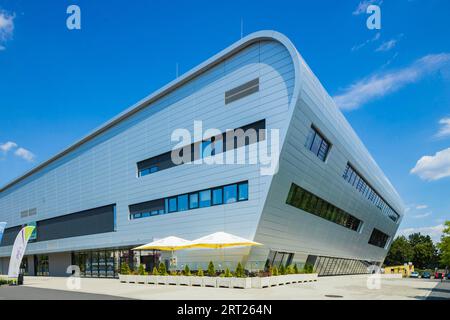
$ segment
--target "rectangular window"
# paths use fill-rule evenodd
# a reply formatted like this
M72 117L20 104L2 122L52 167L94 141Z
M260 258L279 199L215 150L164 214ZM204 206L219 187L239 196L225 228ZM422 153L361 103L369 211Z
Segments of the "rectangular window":
M308 191L292 183L286 202L287 204L312 214L347 228L354 231L359 231L362 221L322 199Z
M223 204L223 195L222 188L217 188L212 190L213 199L212 202L213 205L218 205Z
M329 141L313 126L311 126L305 145L306 149L307 148L319 158L320 160L325 161L330 149L331 145Z
M386 234L377 229L374 228L368 243L372 245L377 246L382 248L386 248L387 243L389 239L389 236Z
M168 211L169 213L174 212L178 211L177 210L177 198L175 197L171 198L169 198L168 203Z
M240 183L238 186L238 190L239 194L238 199L239 201L243 201L248 200L248 182L243 182L245 183Z
M209 207L211 206L211 190L205 190L199 192L199 206L200 208Z
M387 203L370 185L348 162L344 171L343 178L347 181L353 186L360 192L361 192L362 196L366 198L374 204L379 210L393 221L396 222L399 220L399 214L392 209Z
M229 185L224 187L224 202L225 204L232 203L237 201L237 185L235 184L231 185Z
M178 207L178 211L184 211L188 210L188 195L184 194L186 195L182 195L178 196L177 202Z
M250 95L254 93L259 91L259 78L257 78L241 85L233 89L229 90L225 92L225 104L228 104L235 101Z
M199 207L199 204L198 193L193 193L189 195L189 208L191 209L195 209Z

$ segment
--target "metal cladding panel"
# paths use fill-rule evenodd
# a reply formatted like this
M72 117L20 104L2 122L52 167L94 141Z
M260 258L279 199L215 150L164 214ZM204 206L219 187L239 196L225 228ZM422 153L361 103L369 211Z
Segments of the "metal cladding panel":
M202 120L204 130L215 127L222 132L265 119L267 129L278 129L285 130L296 79L291 55L283 44L264 33L257 37L251 37L240 42L240 50L228 49L223 54L227 55L226 59L214 56L215 65L129 117L119 122L101 134L85 142L69 153L47 165L42 169L0 193L0 219L7 221L9 227L30 222L31 218L21 218L20 212L29 208L37 208L37 214L32 221L45 220L66 214L95 208L106 203L116 203L116 232L29 243L28 253L57 252L106 247L132 246L148 242L156 238L172 235L192 239L217 231L225 231L250 239L254 238L257 224L271 180L271 176L260 176L260 164L248 165L235 164L225 165L186 164L137 178L137 162L171 150L177 144L170 139L173 130L181 128L193 132L194 120ZM198 209L133 220L129 219L129 205L226 184L244 181L249 180L249 201ZM259 91L225 105L225 92L256 78L259 78ZM233 259L238 259L249 250L232 249L226 252ZM218 252L198 251L191 255L205 259ZM11 247L1 247L0 256L8 256ZM270 138L267 142L270 149L271 143Z

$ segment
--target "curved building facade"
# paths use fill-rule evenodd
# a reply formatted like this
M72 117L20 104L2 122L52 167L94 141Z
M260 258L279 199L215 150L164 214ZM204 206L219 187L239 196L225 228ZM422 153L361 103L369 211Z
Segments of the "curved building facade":
M223 231L263 243L260 247L219 250L188 250L177 252L178 265L190 264L192 270L213 260L223 269L243 262L248 270L259 270L270 264L310 263L323 275L365 273L369 265L382 263L404 213L401 199L337 107L290 41L283 35L273 31L262 31L247 36L123 112L67 149L0 189L0 220L8 223L0 248L0 273L6 273L13 240L23 225L36 225L36 233L29 244L23 264L24 272L37 275L65 275L68 265L78 265L83 276L115 277L122 263L145 264L149 271L156 262L168 258L157 252L132 253L131 248L158 238L172 235L192 240L217 231ZM172 141L181 133L190 133L190 142ZM174 153L184 157L184 162L174 162ZM211 159L236 159L222 164Z

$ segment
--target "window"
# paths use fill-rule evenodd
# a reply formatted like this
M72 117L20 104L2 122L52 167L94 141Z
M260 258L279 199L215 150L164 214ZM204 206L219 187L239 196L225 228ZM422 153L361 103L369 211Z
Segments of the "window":
M243 182L245 183L240 183L238 186L239 193L238 200L241 201L248 200L248 182Z
M237 185L235 184L231 185L229 185L224 187L224 202L225 204L232 203L237 201Z
M188 210L188 195L184 194L186 195L182 195L178 196L177 203L178 201L178 211L184 211Z
M168 212L176 212L177 210L177 198L175 197L171 198L169 198L168 203Z
M225 104L228 104L235 101L252 94L259 91L259 78L257 78L241 85L233 89L229 90L225 92Z
M377 246L382 248L386 248L387 242L388 244L389 237L388 235L384 233L377 229L373 229L373 231L370 238L368 243L372 245Z
M189 207L190 209L194 209L199 207L198 193L193 193L189 195Z
M187 194L183 194L166 198L159 199L131 205L129 206L130 214L130 219L136 219L176 212L208 207L215 205L221 205L238 201L248 201L248 181L245 181L230 185L217 187ZM224 201L226 193L226 198L228 202Z
M320 159L323 161L325 161L330 149L331 145L321 133L319 133L317 129L313 126L311 126L305 146Z
M265 140L265 130L266 124L265 119L258 121L233 130L229 130L219 135L207 140L188 145L178 150L178 152L183 158L181 163L174 163L172 160L172 151L167 152L139 162L137 163L138 177L141 177L152 174L159 171L169 169L179 165L197 160L195 156L206 157L219 154L228 150L225 150L224 146L231 150L236 149L240 146L239 141L242 137L240 132L249 133L256 133L256 139L249 139L245 138L246 134L243 135L245 145L247 145ZM226 138L228 135L234 137L234 145L232 142L228 145L226 142ZM186 152L185 156L182 155Z
M202 208L211 206L211 190L205 190L199 192L199 207Z
M346 212L340 209L293 183L291 186L286 202L287 204L307 212L327 220L340 225L354 231L359 231L362 224L362 221Z
M212 190L213 197L212 204L214 205L218 205L223 204L223 195L222 188L217 188Z
M387 203L349 163L347 165L344 171L343 178L353 186L366 198L371 202L385 215L395 222L399 221L399 214L389 205Z

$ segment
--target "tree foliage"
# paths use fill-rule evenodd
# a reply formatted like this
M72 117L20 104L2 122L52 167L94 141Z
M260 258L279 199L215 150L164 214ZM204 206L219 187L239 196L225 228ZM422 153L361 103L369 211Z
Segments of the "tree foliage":
M438 245L438 246L440 250L440 262L442 266L446 267L450 267L450 221L446 221L445 223L445 227L443 231L443 234L441 238L441 242Z

